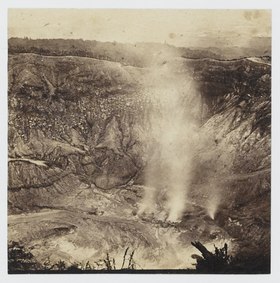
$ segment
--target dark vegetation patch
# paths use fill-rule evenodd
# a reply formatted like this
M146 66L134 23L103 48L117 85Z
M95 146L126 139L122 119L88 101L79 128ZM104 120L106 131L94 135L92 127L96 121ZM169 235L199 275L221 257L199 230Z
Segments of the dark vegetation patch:
M122 262L116 264L116 260L107 253L105 258L97 260L93 263L87 262L83 264L77 262L69 264L61 260L55 263L51 263L47 258L43 264L37 262L34 256L30 250L21 245L17 242L11 242L8 247L8 270L10 274L23 273L90 273L94 272L98 273L109 272L107 273L121 271L124 273L150 273L151 270L143 270L137 263L134 258L135 251L130 252L128 247L124 252ZM259 256L242 256L238 255L234 257L228 254L228 246L226 242L222 248L215 247L214 252L210 252L204 245L199 242L192 242L192 244L202 255L193 254L192 258L196 259L195 269L181 269L174 272L177 273L215 274L257 274L270 273L270 257L261 255L261 250ZM172 270L157 270L156 273L173 273Z

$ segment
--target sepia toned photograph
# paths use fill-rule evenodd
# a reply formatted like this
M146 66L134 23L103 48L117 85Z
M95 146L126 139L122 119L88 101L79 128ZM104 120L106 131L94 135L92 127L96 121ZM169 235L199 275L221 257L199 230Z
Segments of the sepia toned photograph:
M270 274L271 255L271 10L154 9L21 9L9 8L8 13L8 242L8 274L43 273L171 273L196 274Z

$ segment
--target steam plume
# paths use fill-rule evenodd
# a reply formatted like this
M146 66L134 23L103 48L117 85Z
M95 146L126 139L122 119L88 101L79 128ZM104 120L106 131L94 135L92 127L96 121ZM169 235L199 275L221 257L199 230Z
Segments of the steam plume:
M151 143L151 152L146 171L145 179L147 188L145 194L140 210L142 212L155 212L159 205L163 203L166 216L168 221L176 221L180 220L185 208L187 202L188 192L190 186L192 166L196 143L198 142L198 135L200 112L200 96L196 90L194 83L186 73L180 73L181 60L173 58L171 62L164 60L161 65L157 64L150 70L149 76L146 82L146 92L150 100L149 117L148 115L149 127L148 127Z

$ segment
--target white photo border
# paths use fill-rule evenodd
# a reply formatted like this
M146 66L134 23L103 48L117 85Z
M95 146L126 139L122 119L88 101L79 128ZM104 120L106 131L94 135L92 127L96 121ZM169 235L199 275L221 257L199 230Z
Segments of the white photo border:
M0 282L30 282L28 283L38 282L42 283L49 282L58 282L63 283L72 280L78 282L109 282L113 281L126 282L140 282L144 281L149 282L202 282L204 281L217 283L227 281L228 283L233 282L280 282L280 255L279 228L280 206L278 203L280 200L280 174L278 170L280 167L280 133L279 129L280 115L280 33L279 29L280 25L280 1L264 0L186 0L164 0L98 0L47 0L43 1L33 0L2 0L0 3L0 26L1 30L0 35L0 105L1 125L0 131L2 134L0 141L1 146L0 157L1 162L0 169L1 176L0 219ZM271 200L272 210L271 219L272 223L271 232L272 237L271 264L271 275L200 275L178 274L174 275L164 274L159 275L135 274L68 274L54 275L50 274L38 275L8 275L7 270L7 155L8 112L7 104L7 16L9 8L75 8L79 9L86 8L91 9L95 8L166 9L272 9L272 172L272 189Z

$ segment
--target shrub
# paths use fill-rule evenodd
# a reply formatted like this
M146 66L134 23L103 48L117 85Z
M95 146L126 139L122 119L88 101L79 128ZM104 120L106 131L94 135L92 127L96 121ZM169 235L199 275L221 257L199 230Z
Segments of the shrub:
M215 249L214 253L208 251L206 247L199 242L191 242L191 244L195 247L201 252L202 256L195 255L191 256L197 260L196 269L196 271L200 273L225 273L230 267L232 261L232 257L228 255L228 247L226 243L225 242L224 247L220 248L215 247Z
M8 270L10 274L10 272L19 271L26 271L37 270L41 268L40 264L36 261L32 253L29 251L23 246L18 243L19 242L12 241L8 246Z

